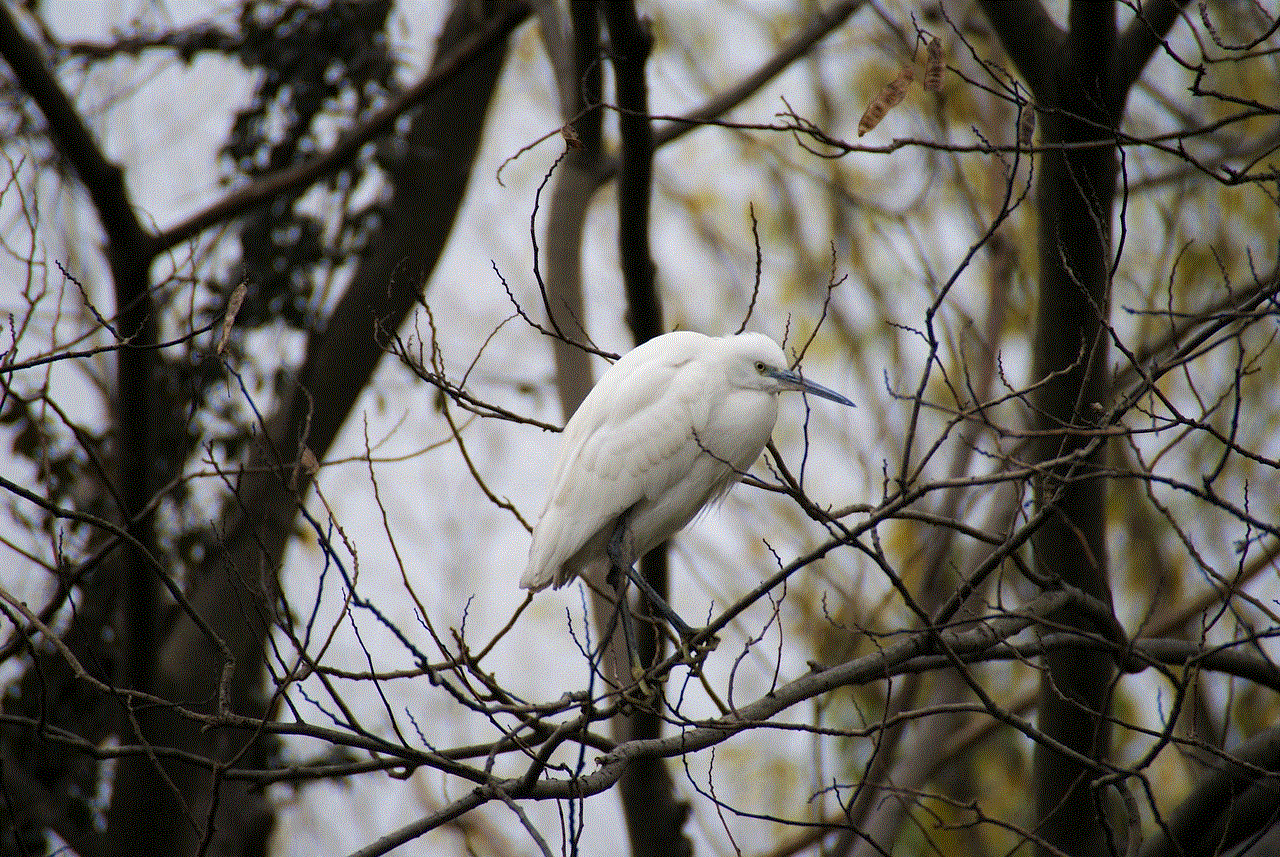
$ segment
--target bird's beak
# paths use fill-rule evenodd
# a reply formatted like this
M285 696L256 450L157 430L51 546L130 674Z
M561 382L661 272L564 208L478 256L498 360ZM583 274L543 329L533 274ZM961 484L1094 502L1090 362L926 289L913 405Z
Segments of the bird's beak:
M812 394L851 407L856 407L852 401L830 389L800 376L797 372L790 370L778 370L769 374L788 388Z

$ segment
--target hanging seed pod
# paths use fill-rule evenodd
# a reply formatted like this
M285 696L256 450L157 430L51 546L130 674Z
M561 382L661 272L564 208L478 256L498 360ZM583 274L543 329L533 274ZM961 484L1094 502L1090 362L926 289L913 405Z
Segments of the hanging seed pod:
M935 36L927 45L925 70L922 83L924 90L930 92L940 92L942 88L942 80L944 69L942 42Z
M1031 102L1026 102L1021 107L1021 111L1018 122L1018 140L1021 148L1027 148L1031 146L1034 134L1036 121L1035 110Z
M914 71L912 66L904 66L896 78L885 86L867 108L860 120L858 126L858 136L860 137L877 126L889 110L901 102L910 84L914 79Z
M247 292L247 282L242 282L235 287L230 297L224 317L219 338L215 348L215 353L219 355L223 354L229 342L234 323Z

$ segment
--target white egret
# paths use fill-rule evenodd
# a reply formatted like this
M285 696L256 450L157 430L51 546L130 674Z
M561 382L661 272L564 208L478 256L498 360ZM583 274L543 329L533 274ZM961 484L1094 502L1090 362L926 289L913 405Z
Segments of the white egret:
M721 498L756 461L769 439L777 417L777 394L790 390L808 392L852 407L852 401L789 370L784 352L772 339L755 332L715 339L689 330L657 336L624 355L603 375L565 426L546 505L534 530L528 564L519 586L536 591L551 585L561 587L578 575L594 580L606 579L611 565L633 579L682 634L692 633L631 568L633 561L680 530L708 504ZM624 578L612 581L621 593Z

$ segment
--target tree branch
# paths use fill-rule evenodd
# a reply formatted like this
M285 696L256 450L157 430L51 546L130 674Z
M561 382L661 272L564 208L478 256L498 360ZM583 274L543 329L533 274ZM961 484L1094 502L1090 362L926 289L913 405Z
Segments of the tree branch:
M122 248L128 248L144 256L153 255L155 248L136 217L124 183L123 170L105 157L94 136L49 68L39 47L22 32L8 3L0 6L0 53L13 71L20 89L32 98L46 120L51 141L65 160L74 168L93 204L110 244Z
M819 42L838 28L865 4L868 0L842 0L814 17L812 21L786 41L776 53L740 81L715 94L702 105L686 113L681 119L669 121L653 130L653 149L658 149L682 137L691 131L727 113L745 101L793 63L805 56ZM616 173L620 165L618 158L612 158L603 165L601 171L601 182L608 180Z
M333 146L313 159L262 177L251 184L231 192L220 200L161 232L155 239L159 250L167 249L196 236L208 228L235 218L281 194L301 189L336 171L353 158L366 143L390 130L399 118L437 93L468 65L473 58L505 40L532 12L532 0L511 0L501 5L498 13L484 20L482 26L438 58L420 81L339 137Z
M261 719L272 715L261 691L269 638L276 616L279 569L311 472L293 467L306 448L322 459L383 355L383 345L413 308L446 243L467 186L495 83L505 60L506 35L529 10L525 1L477 4L457 0L437 41L436 64L450 69L416 91L423 100L407 131L406 157L388 171L392 192L377 239L361 256L350 283L322 328L312 334L292 388L284 391L277 412L262 420L265 429L234 489L236 498L220 528L223 549L192 579L191 612L178 615L151 656L157 665L157 695L219 710L226 704L234 711ZM266 832L245 819L270 819L264 796L250 784L226 781L221 766L211 774L178 763L157 768L148 760L120 764L108 825L111 843L154 843L156 853L195 853L203 827L220 832L209 853L235 853ZM243 752L245 765L270 751L260 734L228 737L224 730L207 730L176 712L158 709L147 712L146 743L186 749L223 763ZM195 619L206 622L232 650L230 663ZM195 820L172 803L170 781L194 809ZM133 812L127 800L149 799L152 812ZM221 215L206 214L209 223L235 213L226 201ZM301 181L302 173L290 171L280 180ZM255 201L233 194L232 199L250 205ZM225 692L218 679L229 671ZM122 778L129 767L136 779Z
M1139 4L1135 18L1129 23L1119 38L1116 51L1115 84L1120 92L1127 93L1138 78L1153 54L1162 44L1170 31L1179 18L1188 0L1149 0Z
M1280 798L1275 773L1280 767L1280 727L1271 727L1232 749L1228 757L1214 759L1197 779L1197 785L1157 833L1143 845L1140 857L1204 857L1231 852L1233 848L1274 825L1280 812Z
M1039 0L980 0L980 5L1019 74L1027 84L1037 101L1047 100L1053 81L1050 73L1057 63L1053 57L1060 53L1066 42L1066 33L1053 20Z
M607 2L601 6L608 29L621 139L617 190L619 254L627 305L627 318L637 345L663 333L662 301L658 292L650 244L650 220L653 136L648 104L646 65L654 40L647 21L638 19L634 2ZM619 787L633 857L674 857L693 854L693 844L682 831L691 811L688 803L680 799L670 772L662 759L640 759L622 775ZM636 645L641 663L649 665L661 658L662 638L649 600L641 598L639 609L647 618L636 625ZM643 707L615 718L615 734L641 739L660 737L662 724L657 709ZM669 596L668 545L662 544L641 559L641 574L661 596ZM659 684L657 699L663 692Z
M619 251L631 325L637 344L664 333L661 304L655 285L655 267L651 256L649 236L653 136L649 118L645 65L652 47L653 37L647 26L638 20L633 2L605 3L604 12L609 31L618 107L621 142L618 178Z

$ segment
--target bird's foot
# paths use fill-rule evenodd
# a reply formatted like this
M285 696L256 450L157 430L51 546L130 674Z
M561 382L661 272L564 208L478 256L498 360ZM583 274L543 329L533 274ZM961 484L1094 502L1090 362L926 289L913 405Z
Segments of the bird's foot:
M679 661L688 665L696 672L700 671L701 665L708 655L718 647L719 637L709 632L706 628L695 629L687 627L677 633L676 650Z
M646 676L646 671L637 654L630 652L630 668L633 682L635 687L638 687L646 693L649 687Z
M643 711L652 711L657 697L657 693L654 687L644 675L638 675L634 684L622 689L620 693L623 710L628 713L638 710Z

